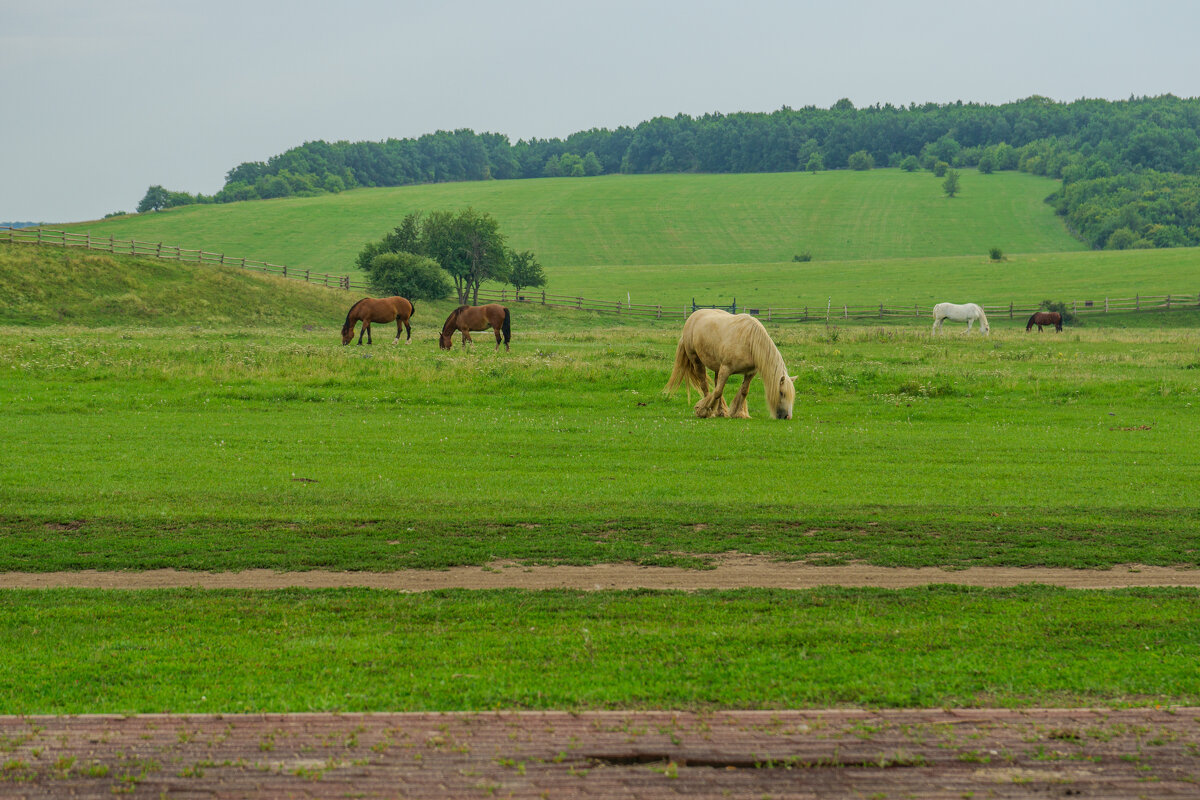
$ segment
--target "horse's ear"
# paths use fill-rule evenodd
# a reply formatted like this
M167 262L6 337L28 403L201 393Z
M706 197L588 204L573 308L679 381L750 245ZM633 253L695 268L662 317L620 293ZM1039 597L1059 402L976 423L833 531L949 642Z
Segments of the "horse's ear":
M788 376L788 379L794 384L798 377L799 376Z

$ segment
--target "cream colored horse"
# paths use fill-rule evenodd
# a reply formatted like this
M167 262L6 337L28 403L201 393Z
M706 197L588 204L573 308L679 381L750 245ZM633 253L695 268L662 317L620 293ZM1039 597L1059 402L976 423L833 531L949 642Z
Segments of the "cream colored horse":
M945 302L935 305L933 311L934 324L933 322L932 336L938 334L941 330L943 321L947 319L959 322L967 321L967 332L969 333L974 322L978 321L980 325L980 330L983 335L989 335L990 327L986 315L981 307L975 303L957 304Z
M755 317L746 314L734 315L718 309L702 309L693 313L686 321L678 346L673 370L664 392L670 394L685 382L701 391L702 397L693 409L699 418L718 417L749 418L747 398L750 383L756 374L761 376L765 391L767 406L775 419L791 419L795 397L794 378L788 376L785 362L763 326ZM731 406L727 406L723 398L726 381L732 373L745 375L741 387ZM707 368L715 372L715 387L710 394L708 387Z

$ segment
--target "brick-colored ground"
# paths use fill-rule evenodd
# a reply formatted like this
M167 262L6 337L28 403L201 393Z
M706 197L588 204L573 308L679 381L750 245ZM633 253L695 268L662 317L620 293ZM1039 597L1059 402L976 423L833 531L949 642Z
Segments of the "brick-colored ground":
M1200 708L1179 709L1083 710L825 711L510 713L175 716L0 717L0 798L114 797L279 798L661 797L722 798L986 798L1035 797L1138 798L1200 798Z

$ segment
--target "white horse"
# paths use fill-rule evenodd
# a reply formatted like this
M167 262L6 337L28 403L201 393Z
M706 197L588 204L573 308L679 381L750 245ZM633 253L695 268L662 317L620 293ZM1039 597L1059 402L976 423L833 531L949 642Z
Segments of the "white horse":
M795 397L794 378L788 376L785 362L763 326L755 317L746 314L734 315L718 309L703 309L695 312L686 320L678 346L673 370L665 390L668 395L686 381L689 387L695 386L703 395L693 409L699 418L718 417L749 418L747 396L750 383L756 374L761 375L768 408L775 419L791 419ZM741 388L731 406L727 406L722 396L726 382L731 374L744 374ZM708 387L707 368L715 372L715 387L710 394Z
M941 329L943 321L947 319L958 322L967 322L967 330L969 334L975 320L979 322L981 333L985 335L989 334L990 328L986 315L981 307L975 303L959 304L944 302L936 305L933 310L933 316L934 320L932 334L936 335Z

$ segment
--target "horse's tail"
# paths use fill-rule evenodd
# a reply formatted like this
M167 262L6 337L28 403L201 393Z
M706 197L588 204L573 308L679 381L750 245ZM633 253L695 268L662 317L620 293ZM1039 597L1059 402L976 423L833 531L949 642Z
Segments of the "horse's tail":
M356 308L368 298L361 299L351 306L347 313L346 319L342 329L342 335L345 335L353 329L354 324L351 320L351 316Z
M510 312L508 308L504 306L504 317L501 328L503 335L505 345L508 345L511 337L510 320Z
M678 345L673 369L667 384L663 391L667 394L671 394L680 386L686 384L689 390L694 384L699 389L700 383L694 364L688 356L683 337Z
M410 308L409 315L410 319L415 313L415 304L410 299L409 302Z
M1035 319L1038 312L1035 312L1029 319L1027 323L1026 330L1028 333L1031 329L1035 323Z

